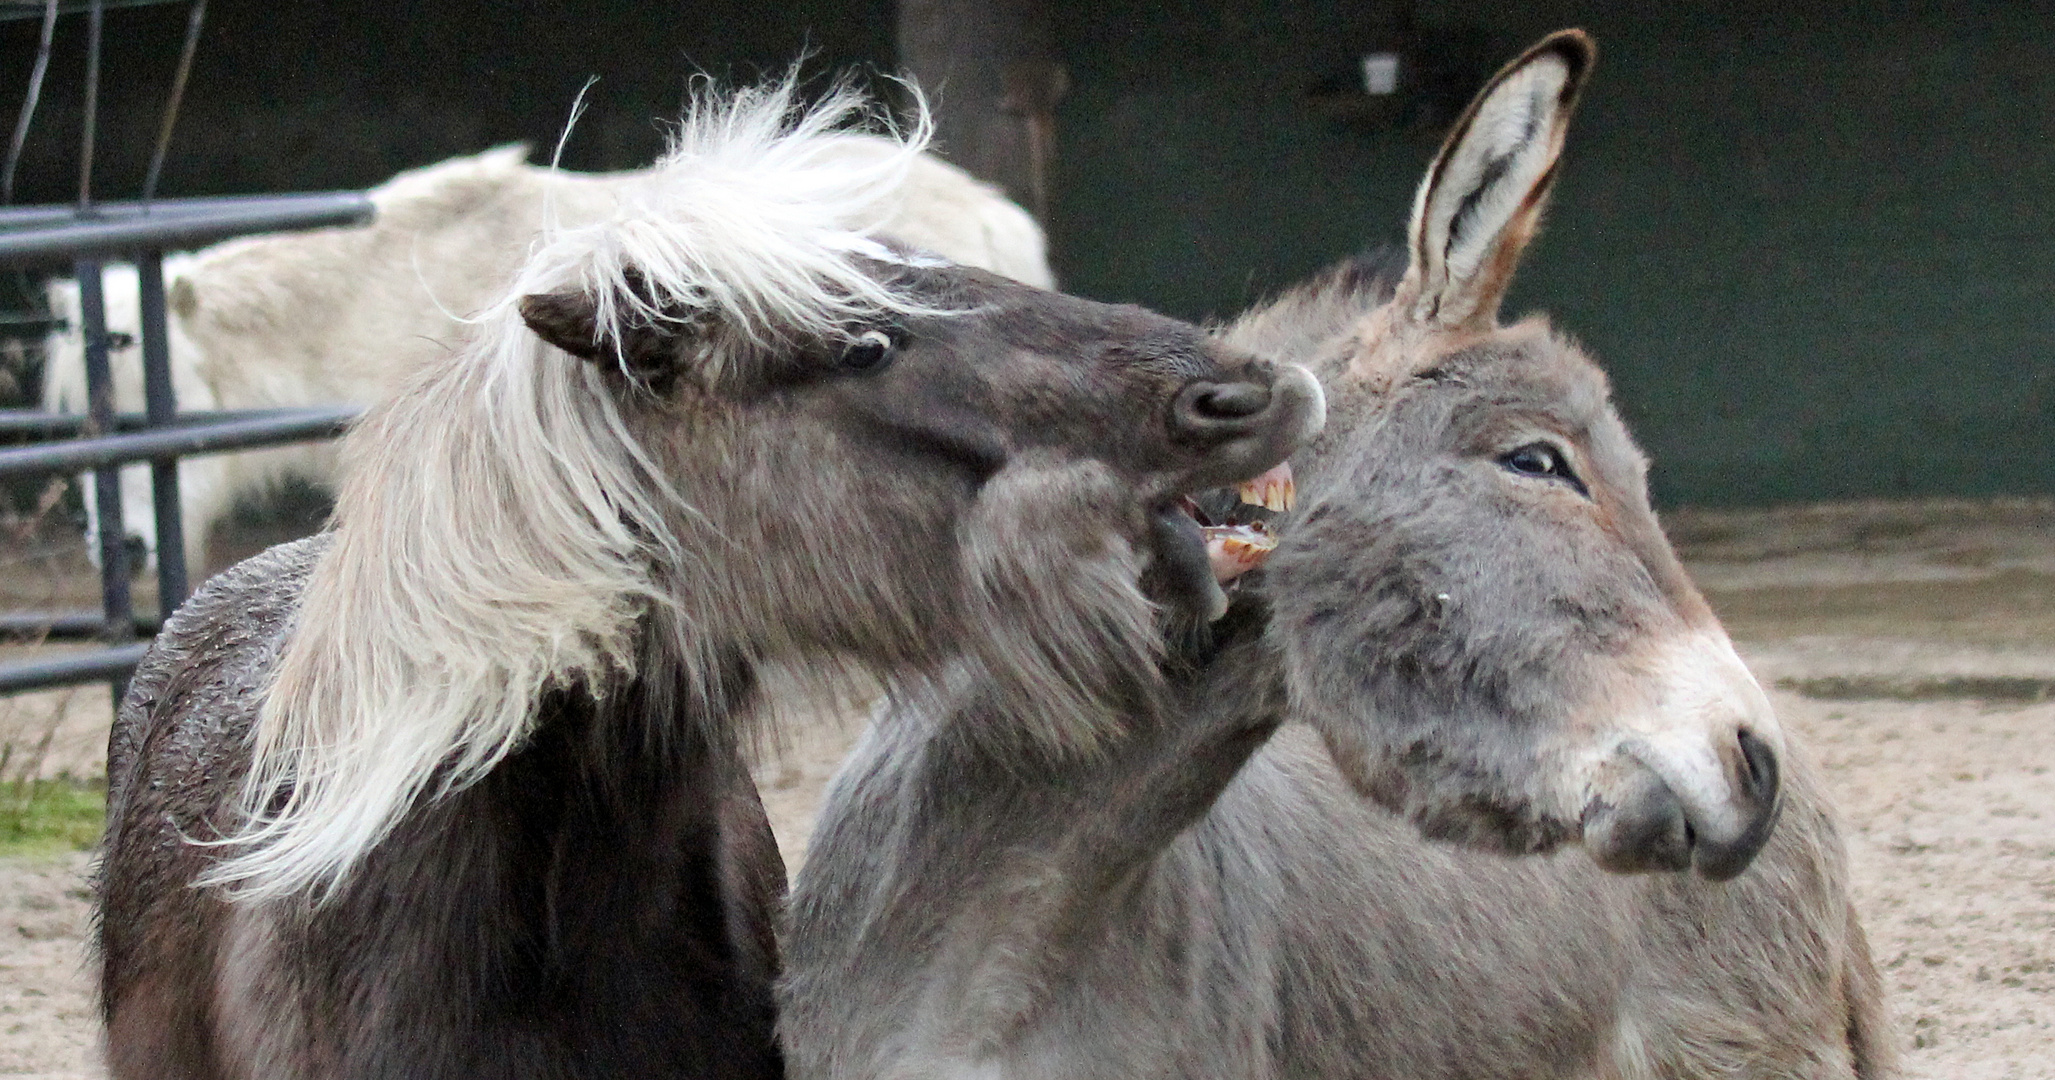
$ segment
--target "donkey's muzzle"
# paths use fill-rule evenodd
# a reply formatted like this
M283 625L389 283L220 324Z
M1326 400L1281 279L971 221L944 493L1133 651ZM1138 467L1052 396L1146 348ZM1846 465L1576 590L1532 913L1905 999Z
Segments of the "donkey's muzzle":
M1694 870L1709 881L1727 881L1744 871L1770 838L1780 813L1780 767L1773 747L1743 727L1736 734L1731 752L1720 756L1730 763L1726 797L1709 801L1701 784L1667 781L1660 770L1644 760L1626 768L1627 775L1587 805L1582 821L1583 843L1590 856L1605 870L1621 873ZM1625 756L1639 758L1630 748Z

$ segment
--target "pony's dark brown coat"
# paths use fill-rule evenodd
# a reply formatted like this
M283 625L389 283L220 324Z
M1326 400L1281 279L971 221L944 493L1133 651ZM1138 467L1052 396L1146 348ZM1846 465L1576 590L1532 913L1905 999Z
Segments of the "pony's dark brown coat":
M562 1076L572 1060L576 1075L778 1076L768 984L778 968L770 914L785 886L781 861L730 729L686 719L668 657L648 649L643 676L602 700L569 689L549 695L534 739L483 780L408 817L323 906L302 905L285 919L257 918L190 884L216 855L187 841L231 835L237 825L220 796L243 779L246 739L263 684L260 661L287 633L304 576L327 542L322 536L272 550L214 579L176 617L136 678L116 730L125 744L110 756L109 860L101 896L102 952L111 1070L117 1076L346 1075L350 1076ZM726 683L738 704L750 695L745 670ZM305 1061L307 1047L327 1047L328 1060Z

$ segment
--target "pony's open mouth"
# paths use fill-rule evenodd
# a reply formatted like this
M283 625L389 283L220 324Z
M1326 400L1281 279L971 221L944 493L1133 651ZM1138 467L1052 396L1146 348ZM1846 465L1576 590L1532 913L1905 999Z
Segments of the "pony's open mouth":
M1252 516L1259 512L1278 512L1291 507L1296 489L1288 463L1282 463L1242 484L1237 489L1238 502L1224 511L1209 514L1195 497L1185 496L1155 513L1156 548L1171 581L1175 582L1188 605L1209 622L1224 613L1229 603L1223 586L1261 565L1278 543L1268 524Z

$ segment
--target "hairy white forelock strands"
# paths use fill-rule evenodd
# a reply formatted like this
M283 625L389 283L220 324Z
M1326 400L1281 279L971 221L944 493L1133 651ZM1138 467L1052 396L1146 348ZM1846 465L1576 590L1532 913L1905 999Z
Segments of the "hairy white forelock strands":
M856 167L821 154L849 122L875 118L862 96L843 86L802 112L791 79L721 98L702 88L663 162L623 198L613 220L546 235L506 296L477 319L469 345L370 412L347 437L331 545L311 575L252 735L253 760L239 806L245 826L222 841L232 853L200 880L251 900L326 893L419 801L474 784L529 737L539 697L549 688L581 684L597 694L632 668L645 613L664 605L685 670L710 686L715 628L695 625L673 596L711 581L714 562L737 555L711 536L701 552L672 534L691 515L688 492L675 491L632 437L602 371L539 341L520 320L520 296L576 286L595 298L603 340L643 321L682 318L721 329L703 362L715 382L733 364L803 341L836 340L854 320L934 311L867 274L864 261L893 255L868 237L931 128L923 107L896 155Z
M871 238L890 216L909 169L930 140L933 127L923 104L917 107L912 131L898 132L899 152L858 163L835 153L852 121L874 116L866 97L840 85L809 110L795 111L793 79L742 91L721 102L702 85L650 181L624 191L616 220L558 234L522 276L528 293L574 285L595 299L602 342L617 342L624 328L689 317L719 327L698 360L705 383L718 386L751 357L771 356L799 344L842 338L854 324L892 314L945 314L880 283L864 262L926 262L897 255Z

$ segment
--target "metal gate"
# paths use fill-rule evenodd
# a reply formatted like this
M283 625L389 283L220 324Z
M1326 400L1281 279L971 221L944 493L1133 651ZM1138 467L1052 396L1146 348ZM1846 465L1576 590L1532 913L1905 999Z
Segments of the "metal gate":
M0 694L99 681L110 682L117 702L146 647L137 634L161 625L190 593L178 485L178 460L184 456L335 437L356 412L349 406L230 412L178 412L173 386L163 269L165 251L188 250L251 233L355 224L371 219L373 203L359 192L205 198L154 199L205 15L208 0L191 0L186 30L139 202L98 202L92 189L104 15L109 9L143 7L184 0L45 0L0 5L0 21L41 17L38 53L0 175L0 203L12 202L16 172L52 55L55 27L61 16L84 15L87 22L77 204L0 208L0 269L70 269L78 280L89 406L83 415L0 409L0 438L29 440L33 445L0 449L0 483L25 476L93 470L88 498L99 522L100 612L31 612L0 615L0 631L43 637L98 637L105 647L91 653L0 665ZM141 415L115 412L102 266L108 260L132 260L138 269L140 340L146 404ZM150 462L157 541L157 618L139 621L132 600L119 475L123 463Z
M129 675L147 647L138 637L138 621L130 593L131 571L118 474L123 463L150 461L156 530L159 611L151 622L160 625L189 594L176 466L180 457L333 437L356 415L356 406L335 406L230 412L178 412L173 390L163 266L164 251L194 248L251 233L362 223L372 218L373 205L361 192L184 199L0 209L0 268L71 267L79 281L89 407L84 415L0 409L0 432L44 441L0 451L0 480L92 469L90 498L99 522L101 611L15 614L6 621L13 631L68 636L92 632L106 647L86 654L0 665L0 694L108 680L118 701ZM113 259L133 260L138 270L141 350L147 408L140 415L115 412L101 265Z

